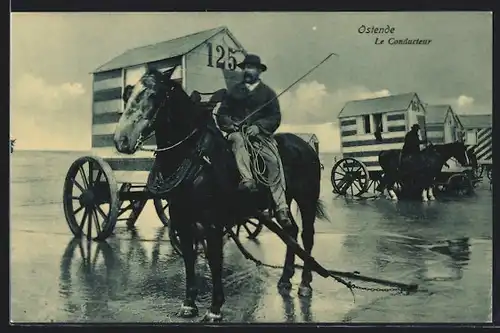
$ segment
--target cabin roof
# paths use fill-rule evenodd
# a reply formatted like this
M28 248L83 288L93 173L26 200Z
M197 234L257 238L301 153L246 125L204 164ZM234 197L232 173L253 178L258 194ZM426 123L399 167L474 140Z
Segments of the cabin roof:
M114 58L97 68L94 72L95 73L118 69L147 63L176 57L184 55L188 53L214 36L224 31L229 32L226 26L222 26L212 29L200 31L195 33L172 39L154 44L139 47L128 50ZM236 40L235 42L239 44Z
M338 118L342 118L359 116L394 111L405 111L409 106L416 93L412 92L400 94L368 99L350 101L345 104L338 116Z
M447 114L451 107L450 105L428 105L425 107L426 113L426 123L429 124L444 124L446 117Z
M314 142L319 142L318 138L317 137L314 133L293 133L298 136L307 142L313 141Z
M462 114L458 116L461 122L465 129L487 128L492 127L492 114L469 115L468 115Z

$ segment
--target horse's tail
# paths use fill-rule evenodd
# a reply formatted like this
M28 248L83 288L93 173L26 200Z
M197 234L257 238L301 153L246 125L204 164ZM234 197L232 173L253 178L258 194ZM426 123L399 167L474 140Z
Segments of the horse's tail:
M315 212L315 216L318 218L322 220L326 220L330 222L330 220L325 208L325 206L322 200L318 198L316 202Z

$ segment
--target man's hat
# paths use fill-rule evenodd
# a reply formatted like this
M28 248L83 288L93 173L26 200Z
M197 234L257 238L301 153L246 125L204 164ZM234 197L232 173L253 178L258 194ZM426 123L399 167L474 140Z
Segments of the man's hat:
M415 129L420 130L420 128L419 124L413 124L412 127L412 129Z
M267 66L265 64L261 63L261 60L259 56L254 54L247 54L242 62L237 65L240 68L244 68L244 66L248 64L256 66L260 68L262 72L265 72L267 70Z

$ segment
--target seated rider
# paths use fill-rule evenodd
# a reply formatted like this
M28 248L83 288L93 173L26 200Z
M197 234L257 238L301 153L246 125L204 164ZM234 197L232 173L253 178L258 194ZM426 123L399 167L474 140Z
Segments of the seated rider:
M420 148L420 144L426 144L428 140L421 140L419 134L420 128L419 124L414 124L411 129L406 135L404 140L404 144L401 152L400 161L399 165L401 166L403 159L407 157L421 152Z
M263 137L277 148L276 142L272 136L281 123L281 115L279 103L275 92L260 80L260 74L267 70L267 66L261 63L260 57L249 53L238 67L243 69L243 82L238 83L228 91L218 110L217 122L221 130L229 134L228 139L231 145L242 180L239 185L239 190L256 190L256 185L251 168L251 161L242 132L236 125L257 109L261 109L245 120L245 135L252 137ZM275 212L276 219L284 228L291 225L285 194L286 186L284 172L280 157L275 155L269 146L264 143L260 151L268 169L267 177L275 183L274 179L279 179L278 183L269 187L276 207Z

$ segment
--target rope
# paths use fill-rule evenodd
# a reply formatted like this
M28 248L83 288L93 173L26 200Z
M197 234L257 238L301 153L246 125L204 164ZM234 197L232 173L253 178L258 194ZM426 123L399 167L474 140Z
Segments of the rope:
M245 146L251 157L251 169L256 181L265 186L270 187L278 184L280 181L282 171L282 165L280 162L280 155L276 145L274 143L271 138L260 136L250 137L246 132L248 126L243 126L241 129L241 133L245 143ZM274 179L270 179L266 174L268 168L263 155L264 146L268 148L277 160L278 171Z

